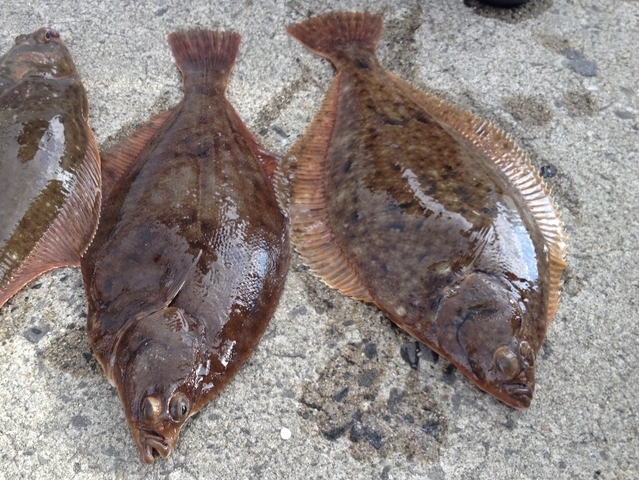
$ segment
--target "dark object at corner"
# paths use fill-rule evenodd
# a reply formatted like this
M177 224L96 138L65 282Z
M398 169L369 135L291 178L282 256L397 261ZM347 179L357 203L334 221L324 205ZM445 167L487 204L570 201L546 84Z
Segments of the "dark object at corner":
M481 3L495 7L513 7L522 5L530 0L479 0Z

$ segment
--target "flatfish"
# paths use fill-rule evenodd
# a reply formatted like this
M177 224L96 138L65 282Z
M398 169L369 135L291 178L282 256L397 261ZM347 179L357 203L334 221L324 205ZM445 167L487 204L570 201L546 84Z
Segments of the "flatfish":
M543 342L549 322L557 310L559 281L565 265L565 236L560 218L545 186L525 155L505 133L488 123L415 88L380 67L374 52L382 34L382 17L364 13L331 13L290 26L287 32L312 51L329 59L338 70L318 113L289 154L289 162L297 161L297 173L293 182L291 204L292 241L306 263L328 285L349 296L376 304L392 321L450 361L476 385L512 407L523 409L530 405L535 383L535 357Z
M153 463L155 454L166 457L176 445L182 424L221 391L251 354L265 330L278 303L289 264L288 218L274 191L276 158L263 151L224 95L240 44L240 35L233 32L194 30L169 34L168 41L184 81L184 98L176 107L151 119L114 149L103 153L104 201L101 224L81 266L89 305L88 328L89 342L106 375L119 394L132 435L144 462Z
M97 144L88 123L88 106L87 97L69 52L55 29L42 28L31 34L18 36L13 47L0 58L0 193L0 307L26 284L46 271L63 266L77 266L95 231L100 209L100 162Z

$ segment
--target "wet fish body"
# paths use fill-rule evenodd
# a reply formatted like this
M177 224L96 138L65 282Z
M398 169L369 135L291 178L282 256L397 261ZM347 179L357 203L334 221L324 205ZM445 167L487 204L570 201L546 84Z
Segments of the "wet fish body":
M373 53L381 37L382 17L357 13L330 13L289 27L288 33L314 52L328 58L338 70L318 114L288 155L298 161L291 202L292 241L304 260L321 279L346 295L375 303L395 323L456 365L475 384L512 407L528 408L535 386L534 362L558 303L558 284L565 265L565 236L556 209L541 179L519 148L498 128L417 89L382 69Z
M69 52L55 29L43 28L29 35L20 35L11 49L0 58L0 192L0 306L31 280L51 269L63 266L77 266L96 229L100 207L100 165L97 145L88 123L88 108L87 97Z
M276 198L273 182L276 159L262 150L226 98L225 91L240 43L239 34L197 30L170 34L169 43L184 78L185 97L177 107L152 119L116 148L103 154L105 189L104 215L94 241L81 264L89 303L88 332L90 343L106 374L119 393L128 422L143 461L151 464L156 453L166 458L175 445L183 422L218 394L248 358L264 332L281 296L289 261L288 220Z

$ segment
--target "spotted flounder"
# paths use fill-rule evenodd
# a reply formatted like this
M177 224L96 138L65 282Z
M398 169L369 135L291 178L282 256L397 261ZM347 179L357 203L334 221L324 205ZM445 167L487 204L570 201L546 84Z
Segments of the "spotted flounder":
M31 34L18 36L13 47L0 58L0 193L0 307L26 284L46 271L63 266L77 266L95 231L100 208L100 164L97 144L88 123L88 104L86 94L68 50L61 40L58 32L51 28L42 28Z
M93 352L119 394L131 432L144 462L153 463L155 454L166 457L175 446L184 421L205 406L231 379L254 350L278 304L288 267L290 254L288 217L275 192L277 159L263 151L224 95L241 39L237 33L193 30L169 34L169 43L184 80L184 98L176 107L155 117L110 151L103 153L104 203L101 222L94 240L81 264L89 306L88 335Z
M558 287L565 264L565 236L559 216L547 189L525 155L507 135L492 125L415 88L380 67L374 52L382 34L382 17L363 13L330 13L289 27L287 32L312 51L329 59L338 71L313 122L289 153L289 161L297 160L297 173L292 186L291 215L293 243L312 271L332 287L349 296L376 304L393 322L457 366L476 385L512 407L523 409L531 404L535 382L535 359L558 304Z

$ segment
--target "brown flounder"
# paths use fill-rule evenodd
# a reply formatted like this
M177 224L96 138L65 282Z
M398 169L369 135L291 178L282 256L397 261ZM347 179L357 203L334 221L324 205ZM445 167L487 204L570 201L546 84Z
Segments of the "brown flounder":
M508 136L490 124L418 90L382 69L373 53L382 34L382 17L360 13L330 13L289 27L287 32L312 51L329 59L338 70L316 118L288 155L297 159L297 172L292 188L291 215L293 243L311 269L329 285L354 298L376 303L395 323L456 365L472 382L510 406L523 409L530 405L535 384L534 365L549 323L557 309L559 280L565 265L565 237L556 208L544 184L525 155Z
M183 423L220 392L250 355L264 332L281 296L289 261L288 217L280 206L272 185L276 159L262 150L224 95L241 39L237 33L195 30L169 34L169 43L184 80L185 97L175 108L152 119L113 150L103 154L105 199L100 224L95 239L81 263L89 305L88 332L90 344L111 383L117 388L129 426L144 462L152 463L155 452L165 458L175 446Z
M69 52L55 29L42 28L31 34L18 36L13 47L0 59L0 307L21 288L42 273L58 267L79 265L80 257L91 240L97 224L100 207L100 163L97 145L88 123L88 108L87 97Z

